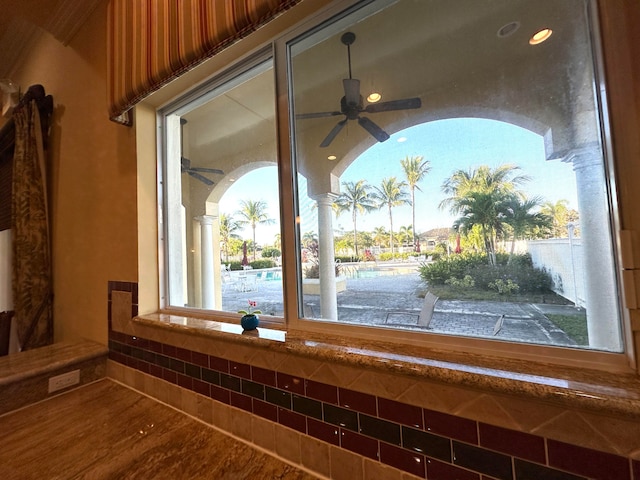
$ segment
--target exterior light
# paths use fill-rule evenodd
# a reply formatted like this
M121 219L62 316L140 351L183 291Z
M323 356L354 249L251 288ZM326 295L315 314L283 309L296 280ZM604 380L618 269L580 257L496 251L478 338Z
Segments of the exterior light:
M548 28L545 28L537 32L530 38L529 42L530 43L528 44L535 45L539 44L547 40L552 34L552 30Z
M333 161L337 159L338 158L334 155L329 155L327 158L328 160Z

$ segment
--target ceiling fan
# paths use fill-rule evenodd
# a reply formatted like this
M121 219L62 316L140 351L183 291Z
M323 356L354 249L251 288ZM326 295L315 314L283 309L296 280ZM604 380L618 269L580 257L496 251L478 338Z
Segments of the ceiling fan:
M204 173L208 173L224 175L223 170L210 168L200 167L191 167L191 161L187 158L181 155L181 173L186 173L204 183L208 186L212 186L214 182L208 178L200 174L199 172ZM183 118L180 118L181 130L187 122L187 120ZM184 137L181 135L181 139Z
M353 32L346 32L341 37L341 41L347 48L349 79L343 79L344 96L340 99L340 111L319 112L295 115L299 119L305 119L344 115L346 117L337 123L321 143L320 147L328 147L349 120L357 120L359 125L380 142L384 142L389 139L389 135L379 126L367 117L362 117L360 113L375 113L408 109L416 109L421 107L421 99L417 97L370 104L365 107L360 91L360 80L352 78L350 46L355 42L356 36Z

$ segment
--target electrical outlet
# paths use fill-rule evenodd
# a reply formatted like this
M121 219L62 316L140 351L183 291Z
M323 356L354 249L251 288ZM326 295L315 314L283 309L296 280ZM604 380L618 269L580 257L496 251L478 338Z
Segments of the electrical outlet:
M70 372L53 377L49 378L48 392L51 393L61 390L74 385L78 384L80 380L80 370L75 370Z

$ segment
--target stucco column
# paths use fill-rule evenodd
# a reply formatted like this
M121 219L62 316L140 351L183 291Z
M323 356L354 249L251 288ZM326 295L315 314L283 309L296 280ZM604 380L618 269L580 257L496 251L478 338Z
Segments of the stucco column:
M607 185L601 151L597 146L572 151L563 161L571 162L575 171L580 215L579 227L585 265L585 298L588 328L589 344L593 348L616 351L621 350L621 337L612 242L608 203Z
M318 213L318 244L320 291L320 317L324 319L337 320L338 318L335 268L334 245L334 233L332 223L332 208L333 202L336 197L334 194L328 193L314 196L317 203Z
M211 309L215 308L214 273L214 259L213 236L213 224L215 217L208 215L204 215L196 218L200 222L201 240L201 276L202 298L202 308L207 309Z

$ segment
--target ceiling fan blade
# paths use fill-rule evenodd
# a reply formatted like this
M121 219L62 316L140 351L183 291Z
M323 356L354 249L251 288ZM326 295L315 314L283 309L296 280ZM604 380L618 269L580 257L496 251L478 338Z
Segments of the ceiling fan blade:
M411 98L384 102L377 104L373 104L367 105L364 111L368 113L375 113L389 111L408 109L416 109L421 107L421 99L417 97Z
M223 175L224 173L225 172L219 169L202 167L191 167L189 170L193 172L199 172L217 174Z
M376 124L368 118L364 117L359 117L358 122L362 127L380 142L384 142L390 138L390 136Z
M334 139L342 129L347 122L347 118L337 123L320 145L320 147L328 147Z
M209 186L213 186L214 182L207 178L197 173L190 170L186 172L191 176L199 180Z
M357 79L353 79L343 79L343 85L345 93L345 97L347 105L356 106L360 104L360 81Z
M191 163L189 159L183 156L181 156L181 168L184 172L185 171L191 168L190 167Z
M318 118L342 115L342 112L336 111L332 111L330 112L318 112L314 113L298 114L296 115L296 119L305 119Z

